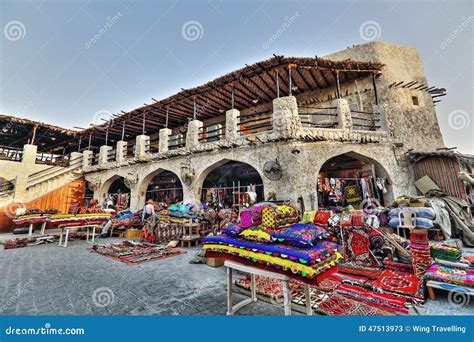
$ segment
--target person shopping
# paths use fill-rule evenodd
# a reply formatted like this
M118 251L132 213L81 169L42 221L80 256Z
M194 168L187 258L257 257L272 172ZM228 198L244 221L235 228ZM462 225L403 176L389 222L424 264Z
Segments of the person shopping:
M143 222L149 218L151 216L155 214L154 206L153 204L153 200L149 199L143 210L142 215L142 222Z

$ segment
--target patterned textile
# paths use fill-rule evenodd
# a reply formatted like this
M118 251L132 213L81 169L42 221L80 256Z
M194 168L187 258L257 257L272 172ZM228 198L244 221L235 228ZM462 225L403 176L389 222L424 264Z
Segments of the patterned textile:
M358 203L362 201L362 199L363 199L358 185L353 185L349 186L346 186L344 189L345 198L347 203Z
M415 275L404 272L399 272L391 270L385 269L381 274L376 280L372 282L372 285L381 289L393 292L416 297L423 298L423 284Z
M262 224L262 211L265 206L257 205L254 206L250 208L252 215L252 221L254 225L258 225Z
M353 299L349 298L337 293L333 293L330 298L322 302L315 310L322 314L340 316L338 315L347 316L351 315L358 316L388 316L393 314L388 311L371 306L363 302Z
M353 228L351 229L344 229L343 233L345 242L345 255L347 260L362 265L373 265L372 259L371 259L369 251L370 251L369 246L370 246L369 235L366 229L360 228Z
M225 234L231 236L237 236L243 231L242 227L233 223L231 223L224 227L220 228L221 231Z
M340 215L338 214L332 214L328 220L328 225L332 227L336 227L339 224L340 220Z
M271 240L271 235L268 233L260 229L256 228L248 228L244 230L243 230L239 235L245 239L253 241L270 242Z
M245 228L253 226L252 213L250 210L244 210L246 211L242 211L240 215L240 226L243 228Z
M302 223L313 223L315 221L315 217L317 212L315 211L305 211L302 217Z
M272 241L282 243L293 245L299 247L307 247L312 246L318 242L322 239L325 239L328 235L327 231L323 228L315 225L305 224L295 224L278 230L270 234Z
M363 211L354 211L351 216L352 224L354 226L366 226L366 222L367 216Z
M225 245L237 248L243 250L251 251L255 253L264 254L271 256L278 257L298 263L311 265L320 263L335 254L339 249L339 245L328 241L321 241L313 247L305 248L304 249L289 245L279 244L271 244L254 241L249 241L245 239L236 237L231 237L224 235L218 235L220 236L205 237L203 243L205 249L207 245Z
M414 274L419 278L424 275L431 265L431 261L430 248L428 237L428 232L423 229L413 229L410 233L410 250L412 257L412 259Z
M369 230L369 236L370 244L373 248L378 249L382 248L383 244L384 244L384 240L383 235L376 229L374 228Z
M434 221L431 219L426 218L416 217L415 221L415 225L417 228L421 228L430 229L434 227ZM388 226L392 228L396 228L400 225L400 221L397 216L396 218L391 218L389 222L388 221ZM403 218L401 222L403 225L404 223Z
M380 275L382 271L381 269L370 267L362 267L349 263L339 264L339 272L341 273L348 274L352 276L360 277L364 277L372 280L377 279Z
M436 258L446 260L453 262L459 262L462 256L462 252L460 248L458 247L452 246L445 244L432 244L431 247L431 253L434 258Z
M276 229L292 224L298 223L299 219L299 215L298 210L296 207L289 205L280 205L276 207L264 207L262 211L262 226L266 229Z
M445 266L438 264L433 264L430 268L426 273L424 277L427 279L459 285L463 286L474 287L474 270L470 269L462 269Z
M332 214L332 212L331 211L323 210L318 210L314 218L314 223L319 224L325 225L328 224L328 221Z
M405 298L389 294L388 293L376 292L360 284L354 283L343 283L337 287L336 292L352 299L358 300L367 304L390 312L399 315L404 315L408 314L408 304Z
M411 273L413 274L414 273L413 266L412 264L407 264L391 261L385 259L382 261L384 265L384 268L396 271Z
M48 219L49 215L37 214L32 214L30 215L24 215L16 217L13 221L16 225L20 225L33 223L46 222Z
M343 226L352 226L352 215L349 213L342 213L340 216L340 224Z
M455 158L440 156L430 156L417 161L414 165L415 179L421 178L427 174L442 191L450 196L460 198L467 200L467 196L463 182L458 177L460 170L459 162Z
M186 253L185 251L145 242L141 242L139 243L131 241L124 241L119 243L94 245L90 250L91 251L125 263L130 266L146 262L170 257Z

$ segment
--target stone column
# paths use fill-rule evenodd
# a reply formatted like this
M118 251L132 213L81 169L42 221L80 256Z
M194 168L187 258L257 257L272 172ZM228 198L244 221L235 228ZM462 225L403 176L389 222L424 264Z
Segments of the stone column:
M83 150L83 154L82 169L84 170L89 169L91 166L91 159L93 155L93 151L89 150L85 150L84 152Z
M203 125L202 121L197 120L193 120L188 123L188 128L186 136L186 148L190 149L199 146L200 142L199 141L199 134Z
M351 113L348 101L344 99L337 99L333 101L333 107L336 107L338 126L337 128L346 131L352 131L352 124Z
M72 152L70 156L69 165L67 166L72 167L79 168L81 167L83 162L82 157L83 159L83 154L79 152Z
M239 111L235 109L231 109L226 112L226 120L225 135L225 139L231 142L235 141L240 137L240 133L238 132L239 128L239 125L238 125L240 113Z
M108 163L108 154L111 149L112 151L112 146L104 145L100 147L99 152L98 164L99 166L104 165Z
M22 163L26 165L30 165L35 164L36 161L37 147L38 146L34 145L27 144L23 146L23 152Z
M169 147L169 136L171 135L172 131L173 130L166 128L162 128L164 129L160 129L159 134L159 153L163 153L168 151Z
M301 121L299 117L298 107L296 99L294 96L283 97L277 98L273 100L273 130L279 137L286 138L291 138L297 136L298 132L301 128Z
M139 158L138 159L147 157L147 153L149 149L150 139L150 137L146 135L139 135L136 137L135 154L135 158Z
M119 164L121 164L126 161L127 153L127 142L125 141L118 141L116 145L116 162Z

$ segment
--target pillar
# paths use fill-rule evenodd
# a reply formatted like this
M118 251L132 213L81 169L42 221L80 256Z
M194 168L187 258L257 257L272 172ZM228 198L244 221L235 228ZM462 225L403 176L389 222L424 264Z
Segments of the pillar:
M186 137L186 148L193 148L199 146L200 142L199 141L199 133L200 133L203 126L202 122L198 120L193 120L188 123L188 127Z
M38 146L34 145L27 144L23 146L23 150L22 163L29 165L34 164L35 164L36 161L37 147Z
M164 129L160 129L159 134L159 153L163 153L168 151L169 147L169 137L172 133L172 130L167 128L162 128Z
M226 112L226 122L225 135L225 139L232 142L236 140L240 137L240 133L238 132L239 128L239 123L238 125L240 113L239 111L235 109L231 109Z
M83 154L79 152L72 152L70 156L69 163L68 167L81 168L83 163L82 157L83 159Z
M351 113L348 101L344 99L337 99L333 101L333 107L336 107L337 116L338 124L338 129L341 129L345 131L352 131L352 124Z
M127 155L127 142L121 140L117 142L116 147L116 161L119 165L120 164L126 161Z
M136 137L135 154L135 158L139 158L138 159L147 157L147 153L149 149L150 139L150 137L146 135L139 135Z
M99 152L98 164L100 165L104 165L108 163L108 158L109 150L110 152L112 150L112 146L104 145L100 147Z
M91 167L91 160L93 155L93 151L89 150L85 150L84 152L83 150L83 155L82 166L83 170L85 170Z
M298 132L301 128L301 121L299 117L298 107L296 99L294 96L283 97L277 98L273 100L273 113L272 117L273 121L273 131L279 136L283 138L291 138L297 136Z

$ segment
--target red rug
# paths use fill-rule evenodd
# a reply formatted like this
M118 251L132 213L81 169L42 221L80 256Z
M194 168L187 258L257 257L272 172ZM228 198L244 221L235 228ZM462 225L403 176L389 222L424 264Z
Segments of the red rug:
M315 310L319 313L327 315L338 316L347 316L351 315L358 316L388 316L393 314L385 310L372 306L360 301L350 298L344 296L338 293L333 293L330 298L322 302Z
M401 272L385 269L381 274L376 280L372 282L372 286L385 290L415 297L420 298L424 297L422 282L413 274L405 272Z
M178 249L142 242L137 245L132 245L126 241L112 244L97 245L90 249L91 252L94 252L124 263L128 265L135 265L147 262L171 257L186 253L186 252Z

